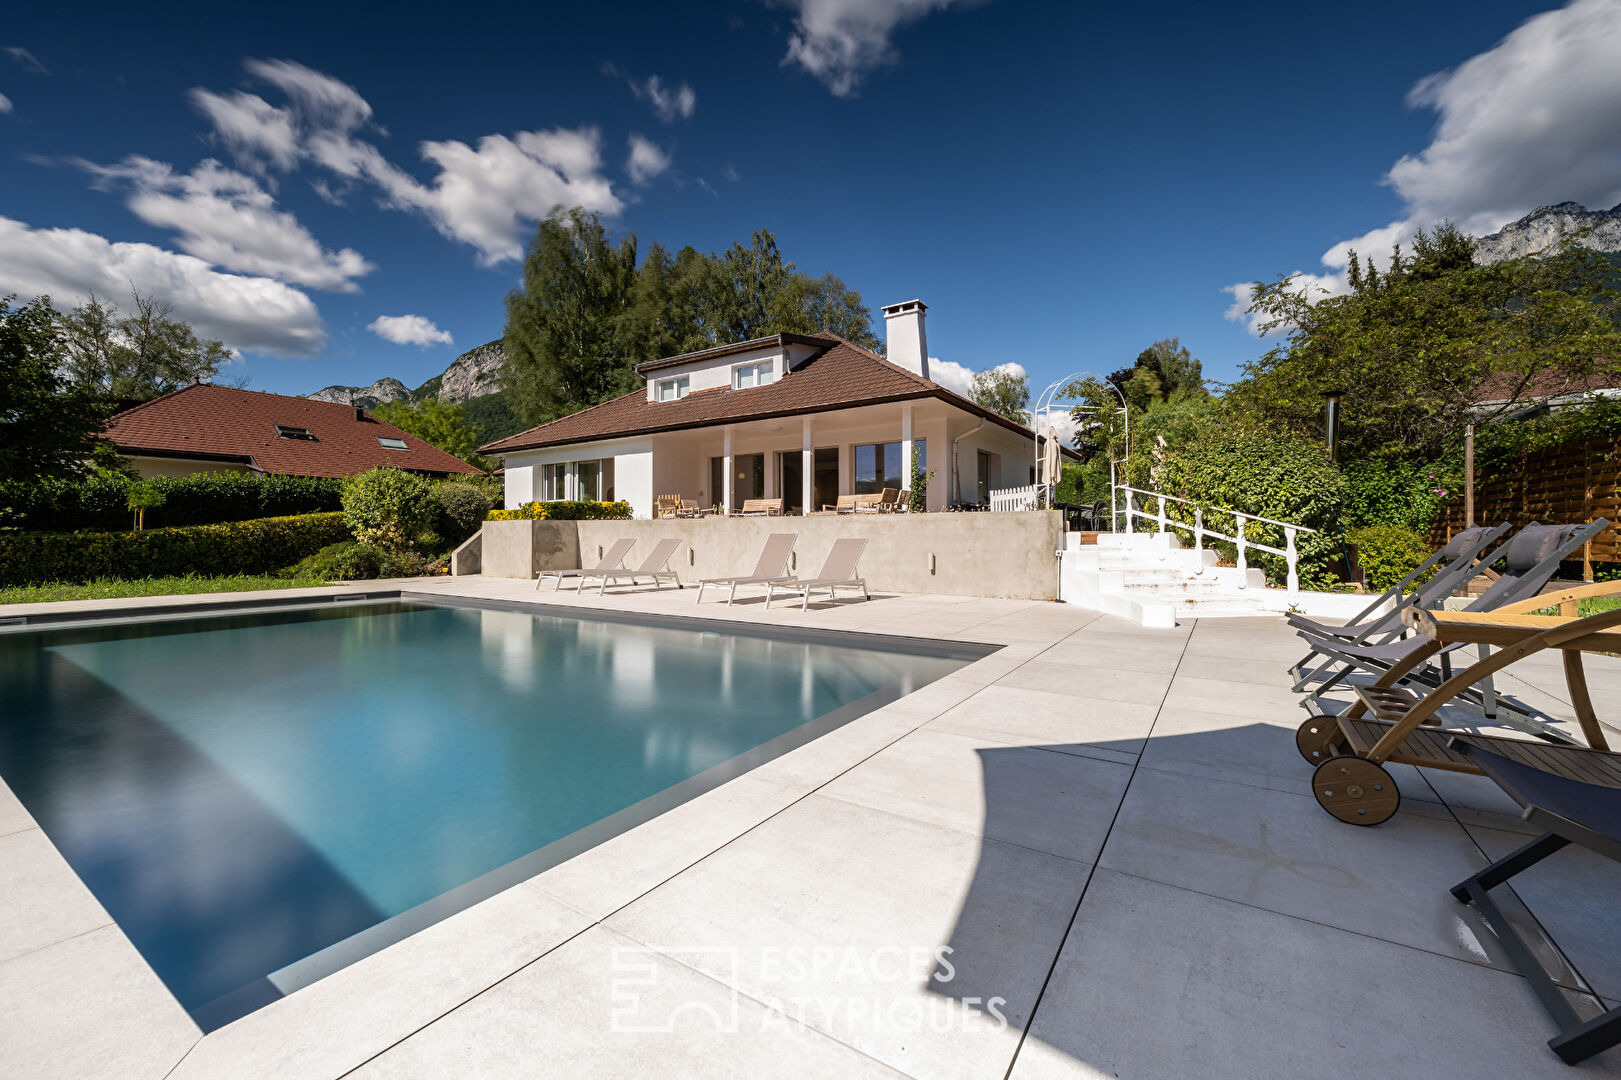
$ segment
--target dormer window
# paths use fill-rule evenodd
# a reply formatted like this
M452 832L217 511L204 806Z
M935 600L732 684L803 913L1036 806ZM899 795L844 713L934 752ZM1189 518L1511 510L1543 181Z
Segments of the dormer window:
M382 448L393 450L408 450L409 448L405 440L400 438L394 437L377 436L377 441Z
M275 424L274 427L278 437L304 441L317 441L315 436L306 427L286 424Z
M733 369L733 388L738 389L767 385L774 380L774 361L767 360L752 364L741 365Z
M673 401L686 397L690 389L690 376L683 375L678 377L661 380L656 383L656 401L661 402Z

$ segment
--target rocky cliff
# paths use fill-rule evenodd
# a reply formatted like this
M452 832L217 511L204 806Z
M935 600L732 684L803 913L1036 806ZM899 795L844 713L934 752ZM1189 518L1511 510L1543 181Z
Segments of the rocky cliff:
M1555 205L1540 207L1520 219L1477 241L1476 256L1479 262L1493 262L1552 250L1557 247L1562 234L1587 229L1591 230L1580 242L1586 247L1605 253L1621 253L1621 204L1609 210L1589 210L1573 201Z
M329 386L308 396L313 400L346 404L353 403L369 409L388 402L411 399L411 393L403 383L393 378L383 378L366 387L337 385Z
M397 400L415 401L433 397L448 404L463 403L471 399L500 392L500 373L505 361L503 342L498 339L475 348L461 355L440 375L429 380L413 392L397 379L383 378L367 387L332 385L309 395L310 399L348 404L351 400L367 408Z
M437 392L438 399L442 402L453 404L495 393L501 389L500 374L505 362L503 342L498 339L466 352L456 359L441 376Z

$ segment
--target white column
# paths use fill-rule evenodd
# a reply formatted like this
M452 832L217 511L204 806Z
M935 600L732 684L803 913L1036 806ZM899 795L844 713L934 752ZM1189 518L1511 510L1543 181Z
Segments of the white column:
M813 493L814 452L811 417L807 414L802 420L802 512L808 514L821 508L812 505Z
M902 443L901 490L910 489L912 475L912 462L914 442L913 433L913 406L908 402L902 406L901 445Z
M733 473L734 469L732 430L728 427L723 429L723 479L722 504L724 512L729 515L732 509L732 496L734 481Z

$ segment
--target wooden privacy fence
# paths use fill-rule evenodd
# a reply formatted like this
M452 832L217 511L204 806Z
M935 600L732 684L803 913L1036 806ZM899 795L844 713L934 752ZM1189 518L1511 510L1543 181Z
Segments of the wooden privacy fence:
M1621 488L1621 447L1615 439L1602 438L1536 450L1497 470L1491 477L1475 484L1475 519L1481 524L1508 520L1519 526L1534 520L1546 523L1586 523L1602 517L1613 523L1586 546L1584 561L1621 561ZM1462 499L1446 508L1432 527L1430 541L1439 546L1465 525Z

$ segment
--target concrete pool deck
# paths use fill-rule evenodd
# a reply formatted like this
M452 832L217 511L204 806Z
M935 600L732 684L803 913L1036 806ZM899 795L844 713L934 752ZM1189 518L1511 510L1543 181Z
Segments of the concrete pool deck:
M0 1071L8 1077L917 1077L1571 1076L1621 1074L1621 1049L1569 1070L1545 1046L1551 1023L1480 924L1446 890L1526 835L1512 805L1484 779L1396 767L1405 802L1394 820L1371 830L1340 825L1316 807L1292 735L1303 716L1283 670L1305 650L1277 618L1204 620L1157 632L1059 603L902 595L824 605L694 603L692 591L536 592L526 581L462 578L367 584L369 588L914 636L1004 645L1000 651L205 1037L189 1020L14 798L0 786ZM1568 850L1515 882L1531 911L1564 953L1546 952L1570 988L1589 987L1607 1007L1621 1000L1621 867ZM1557 716L1568 712L1558 662L1519 664L1498 688ZM1608 720L1621 696L1621 660L1589 657L1591 693Z

